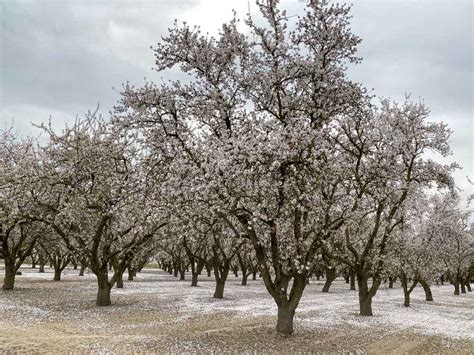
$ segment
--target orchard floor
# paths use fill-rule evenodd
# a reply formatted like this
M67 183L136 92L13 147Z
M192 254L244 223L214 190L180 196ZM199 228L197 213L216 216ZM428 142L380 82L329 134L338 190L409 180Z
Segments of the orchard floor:
M474 354L474 295L469 293L454 297L452 285L432 286L434 302L425 302L423 290L418 288L413 292L411 308L404 307L401 287L390 289L382 286L373 301L374 317L362 317L358 315L357 292L349 290L343 280L336 280L329 293L321 293L323 281L312 281L308 286L296 314L294 335L286 339L275 334L276 307L267 293L261 280L249 281L249 286L240 286L240 278L229 276L223 300L212 299L214 282L205 276L200 277L199 287L189 287L189 280L181 281L158 269L145 269L131 282L125 280L125 288L112 290L112 306L99 308L94 305L96 289L95 278L91 273L79 278L77 270L66 269L61 282L53 282L51 268L43 274L24 266L22 276L17 276L16 289L12 291L0 291L0 353L72 353L197 353L245 352L250 353L335 353L410 354L431 353ZM5 272L0 264L0 281Z

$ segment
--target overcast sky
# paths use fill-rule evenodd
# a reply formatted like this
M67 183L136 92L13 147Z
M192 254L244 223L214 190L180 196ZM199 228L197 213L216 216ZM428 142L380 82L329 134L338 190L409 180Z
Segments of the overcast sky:
M3 127L13 121L16 128L25 134L33 132L31 122L39 123L51 117L54 126L58 128L100 103L102 114L108 114L119 96L117 91L126 80L136 84L142 83L144 77L159 81L159 75L151 69L155 61L149 45L155 45L175 19L202 26L204 32L215 33L222 22L231 18L233 8L242 19L250 7L251 12L256 11L255 0L149 0L145 1L29 0L0 0L0 65L0 122ZM447 122L454 131L451 142L454 153L452 159L460 162L464 169L456 174L457 182L466 195L473 190L467 183L466 174L474 179L473 56L473 0L356 0L353 5L352 31L363 39L358 52L365 60L349 72L352 79L362 82L367 88L373 88L375 95L402 99L405 93L411 93L414 98L422 97L431 110L433 120ZM302 14L305 4L300 0L281 0L289 15Z

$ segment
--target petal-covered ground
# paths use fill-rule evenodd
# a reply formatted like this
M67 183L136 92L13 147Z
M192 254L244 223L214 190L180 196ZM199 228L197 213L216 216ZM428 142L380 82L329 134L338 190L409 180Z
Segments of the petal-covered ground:
M432 286L434 302L425 302L422 288L413 290L411 307L403 307L403 294L401 288L389 289L382 286L373 301L374 317L362 317L358 315L357 291L350 291L344 280L336 279L329 293L321 293L323 281L311 281L297 310L294 336L283 338L275 334L276 307L261 281L249 281L249 286L240 286L240 279L230 275L225 290L225 298L221 300L213 299L214 280L202 275L198 287L189 287L190 281L180 281L159 269L145 269L132 281L125 281L125 288L112 290L112 306L100 308L95 306L96 283L94 275L86 273L84 277L77 276L78 270L66 269L61 282L53 282L51 268L42 273L24 266L22 276L17 276L16 289L12 291L0 291L0 352L88 352L111 353L150 352L221 352L226 351L254 353L275 352L284 353L307 352L400 353L474 353L474 296L471 292L454 297L452 285ZM0 280L4 269L0 266Z

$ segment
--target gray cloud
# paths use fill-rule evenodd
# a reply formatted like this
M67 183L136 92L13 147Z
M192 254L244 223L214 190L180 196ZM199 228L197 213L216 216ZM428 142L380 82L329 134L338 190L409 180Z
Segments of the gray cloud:
M248 0L229 1L213 0L174 1L170 0L142 1L28 1L0 2L1 31L0 36L0 121L7 124L14 117L16 127L25 132L31 131L30 122L42 122L52 115L53 124L58 127L101 102L102 112L110 110L119 96L111 87L119 88L127 80L140 84L145 76L158 81L159 75L150 69L154 63L152 51L148 47L157 43L175 18L203 26L203 30L215 33L221 22L232 18L231 9L235 8L241 18L248 9ZM374 94L400 99L407 93L412 93L414 98L421 97L432 110L432 119L446 121L454 130L452 141L454 156L465 168L456 175L459 185L468 190L465 175L474 177L473 158L473 114L472 110L473 88L473 6L471 1L403 0L356 0L353 5L352 30L363 39L359 52L364 58L364 62L348 71L352 78L375 90ZM305 4L296 0L282 0L282 6L287 9L289 15L301 14ZM251 11L256 11L255 2L250 0Z

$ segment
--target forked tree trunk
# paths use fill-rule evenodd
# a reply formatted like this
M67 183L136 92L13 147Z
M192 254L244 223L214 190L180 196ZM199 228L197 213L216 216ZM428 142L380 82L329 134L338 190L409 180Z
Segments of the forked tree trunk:
M408 283L411 282L411 278L407 278L407 277L406 273L402 272L400 276L400 280L404 293L404 306L409 308L410 304L410 297L411 293L414 289L415 288L418 281L419 280L415 279L414 283L409 287Z
M424 289L426 301L433 301L433 298L430 286L425 280L421 279L419 281L423 288Z

